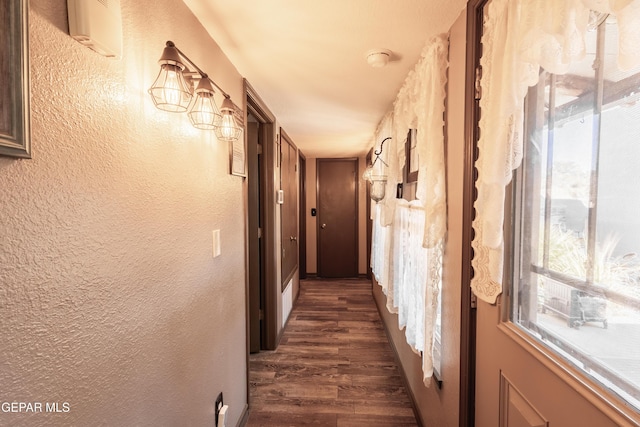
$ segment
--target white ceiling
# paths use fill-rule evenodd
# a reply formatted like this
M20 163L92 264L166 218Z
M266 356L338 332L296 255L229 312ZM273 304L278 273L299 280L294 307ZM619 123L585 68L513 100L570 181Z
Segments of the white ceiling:
M465 0L184 0L226 55L258 93L286 132L307 157L344 157L364 154L372 146L374 131L385 113L391 109L397 93L408 73L415 65L426 42L437 34L447 32L466 4ZM366 61L366 53L373 48L383 48L392 51L392 59L385 68L371 68Z

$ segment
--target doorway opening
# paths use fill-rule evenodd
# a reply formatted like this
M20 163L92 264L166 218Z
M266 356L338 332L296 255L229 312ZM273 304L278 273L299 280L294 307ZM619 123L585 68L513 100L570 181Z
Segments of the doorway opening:
M271 260L275 260L275 202L273 192L267 190L274 187L273 171L274 159L275 119L249 84L245 81L246 102L247 182L247 239L248 249L247 310L248 346L250 354L265 350L274 350L277 344L277 308L278 288L276 284L276 264Z

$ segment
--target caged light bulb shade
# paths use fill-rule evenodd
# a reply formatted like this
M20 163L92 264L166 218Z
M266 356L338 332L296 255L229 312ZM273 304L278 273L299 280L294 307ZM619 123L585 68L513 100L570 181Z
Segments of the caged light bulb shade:
M233 105L229 98L226 96L220 107L220 118L215 129L216 136L222 140L231 142L236 141L239 137L241 129L237 124L234 115Z
M188 114L190 120L193 126L199 129L210 130L215 129L216 125L220 119L220 113L214 101L214 91L208 78L205 74L201 79L195 91L195 100L191 109Z
M203 71L170 41L168 41L158 62L161 68L156 79L148 91L155 105L159 109L172 112L188 112L189 120L195 128L214 131L218 139L234 143L240 136L242 129L238 124L235 117L236 106L230 101L230 96ZM226 97L219 110L215 103L213 85ZM192 87L196 79L199 83L194 91ZM190 67L197 71L189 71Z
M192 95L182 73L182 67L173 64L165 63L161 65L160 73L149 90L151 96L156 107L162 110L173 112L183 112L187 110L192 98Z

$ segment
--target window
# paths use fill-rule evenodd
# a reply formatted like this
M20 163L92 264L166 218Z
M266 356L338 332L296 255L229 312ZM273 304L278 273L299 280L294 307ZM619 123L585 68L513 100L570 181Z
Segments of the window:
M416 129L410 129L407 134L406 144L405 149L406 154L405 177L405 183L411 183L416 182L418 178L418 173L419 161L418 157L417 146Z
M526 102L525 148L523 165L516 173L514 184L513 246L515 250L510 309L511 320L634 407L640 408L640 68L624 72L617 69L617 23L611 16L587 34L587 56L563 75L555 75L542 70L538 85L530 89Z
M404 199L408 201L412 201L416 199L419 164L418 151L417 144L416 129L409 129L406 137L403 143L405 155L405 165L403 169L403 179L402 183L398 183L397 188L396 198L400 199Z

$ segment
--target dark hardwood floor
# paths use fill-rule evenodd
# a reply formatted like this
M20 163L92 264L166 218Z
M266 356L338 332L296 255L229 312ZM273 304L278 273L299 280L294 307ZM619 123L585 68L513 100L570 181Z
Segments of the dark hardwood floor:
M246 426L300 426L304 425L345 427L398 426L417 426L412 407L374 302L369 281L356 279L328 280L302 280L299 300L292 312L279 347L275 352L263 352L250 356L250 415Z

